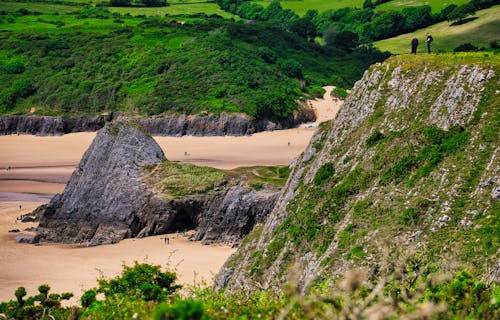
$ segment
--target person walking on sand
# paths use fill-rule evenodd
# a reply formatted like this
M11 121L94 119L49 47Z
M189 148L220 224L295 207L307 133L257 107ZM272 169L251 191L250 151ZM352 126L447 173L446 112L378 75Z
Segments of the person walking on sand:
M417 38L416 37L412 39L411 44L411 54L415 54L417 53L417 49L419 42Z
M431 48L430 46L432 41L433 43L433 38L430 33L427 33L426 36L426 43L427 53L430 54L431 52Z

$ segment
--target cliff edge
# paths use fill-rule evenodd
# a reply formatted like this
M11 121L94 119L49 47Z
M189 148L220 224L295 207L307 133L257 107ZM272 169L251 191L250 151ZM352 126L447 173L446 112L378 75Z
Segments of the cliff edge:
M364 267L374 276L383 273L383 258L392 255L411 262L411 267L423 270L450 272L465 269L484 281L500 281L500 170L499 161L500 95L499 91L500 59L497 55L479 54L400 56L372 66L356 84L341 110L333 121L323 123L306 150L293 164L292 172L273 211L264 224L258 225L244 240L241 247L228 261L217 276L217 286L233 290L281 290L292 278L302 292L307 292L314 283L338 277L353 268Z

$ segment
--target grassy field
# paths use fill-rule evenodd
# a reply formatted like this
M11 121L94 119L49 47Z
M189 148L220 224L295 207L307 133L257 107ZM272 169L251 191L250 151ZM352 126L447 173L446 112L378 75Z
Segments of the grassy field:
M427 5L431 6L433 13L438 13L444 8L452 4L461 5L470 2L470 0L445 0L447 1L437 0L416 1L414 0L394 0L377 6L378 9L398 9L398 8L402 9L405 7L412 6Z
M375 46L380 49L389 51L395 54L401 54L408 53L411 39L417 37L420 41L419 52L425 52L425 36L426 32L430 32L434 38L432 45L432 49L435 53L441 51L446 52L453 51L454 48L463 43L471 43L478 47L489 47L489 43L493 40L500 40L500 35L498 32L500 29L500 6L496 6L480 11L474 16L478 18L462 25L452 26L446 21L415 32L376 42Z
M353 7L362 8L364 0L295 0L291 1L281 1L281 7L292 10L302 17L308 10L313 9L317 10L321 12L331 9L335 10L344 7ZM401 9L408 6L429 5L432 7L433 12L438 12L450 4L463 4L469 2L469 0L449 0L445 1L435 0L420 1L410 0L394 0L376 7L379 9ZM254 1L254 2L263 6L267 6L272 0L267 0L265 1Z
M199 3L205 1L189 0L182 1L176 0L172 0L170 6L162 7L150 7L146 8L132 7L109 7L109 11L124 14L130 14L135 16L140 15L152 16L177 15L188 15L202 13L209 15L216 14L226 18L237 18L236 16L224 11L220 9L218 5L214 3ZM64 0L67 2L72 2L76 5L65 5L56 3L42 2L28 2L6 1L0 1L0 10L4 10L8 12L14 12L22 8L35 12L45 13L47 14L60 13L60 14L73 12L82 8L88 4L94 4L104 2L108 2L103 0L94 0L90 1L80 0Z
M56 4L46 3L37 3L15 2L10 2L0 1L0 10L8 12L14 12L22 8L27 9L31 11L49 14L59 13L61 14L73 12L81 8L77 6L72 6Z
M301 16L305 14L308 10L313 9L317 10L321 12L331 9L337 9L345 7L355 7L362 8L364 0L297 0L293 1L281 1L282 8L290 9L297 13L297 14ZM272 1L253 1L265 7Z
M171 15L194 14L200 13L204 13L208 15L216 14L226 18L237 18L233 15L220 9L218 5L214 3L194 3L192 4L186 4L172 5L165 7L134 8L120 7L111 7L108 9L112 12L117 12L121 14L129 13L132 15L161 16L163 16L166 14Z

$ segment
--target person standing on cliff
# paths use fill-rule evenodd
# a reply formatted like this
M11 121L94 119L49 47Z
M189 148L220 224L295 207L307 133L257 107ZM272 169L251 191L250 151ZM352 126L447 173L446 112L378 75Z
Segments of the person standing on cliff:
M426 36L426 41L427 53L429 54L431 53L431 49L430 45L432 41L433 43L433 38L430 33L427 33Z
M411 42L411 54L415 54L417 53L417 49L419 42L417 38L413 38Z

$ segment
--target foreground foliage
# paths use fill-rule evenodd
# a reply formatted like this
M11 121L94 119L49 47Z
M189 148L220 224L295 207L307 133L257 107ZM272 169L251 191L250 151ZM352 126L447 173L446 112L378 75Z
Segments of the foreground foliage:
M419 273L407 263L405 269L396 268L391 277L379 278L370 278L364 270L349 271L343 279L322 281L306 296L300 295L291 282L288 290L280 295L269 291L254 292L250 294L240 293L217 292L209 288L196 287L190 288L181 296L179 292L180 286L175 284L176 274L168 271L164 273L159 266L135 263L132 267L125 266L121 275L109 280L100 279L98 287L85 292L81 299L81 307L66 308L61 306L60 301L72 297L69 293L60 295L48 293L49 287L45 285L39 286L40 295L23 300L26 291L21 287L16 292L17 300L0 303L0 313L8 319L148 319L152 318L160 320L173 319L250 319L254 318L271 319L281 318L294 319L351 319L376 314L381 318L406 316L412 318L437 317L441 319L470 318L492 319L499 316L500 298L500 288L497 283L487 284L476 280L466 271L459 272L454 278L439 279L431 275ZM96 299L97 293L104 293L104 298Z

